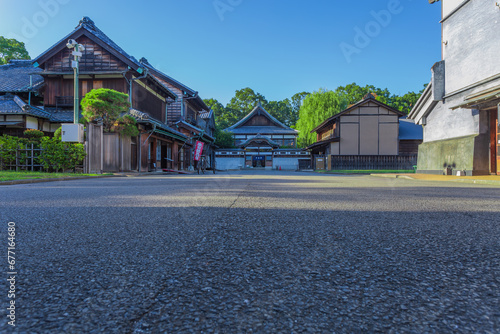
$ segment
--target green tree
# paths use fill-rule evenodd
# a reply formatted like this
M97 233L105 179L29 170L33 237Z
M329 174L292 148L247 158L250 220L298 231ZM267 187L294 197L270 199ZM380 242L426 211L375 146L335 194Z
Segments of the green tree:
M130 104L128 99L128 95L111 89L100 88L91 91L85 95L81 103L83 111L82 114L88 122L101 119L103 123L103 131L108 132L113 131L113 127L122 114L128 112L130 108Z
M25 47L25 44L14 39L8 39L0 35L0 65L6 64L12 59L30 59L29 54Z
M217 146L221 148L234 148L234 144L233 133L225 131L224 132L222 128L217 127L214 135L216 139L215 144Z
M292 113L292 107L290 99L286 99L281 101L271 101L267 103L264 107L269 113L279 121L285 125L290 126L295 125L296 121L295 117Z
M111 129L114 132L120 133L126 136L134 137L139 135L139 131L137 127L137 121L133 116L129 115L125 115L118 118L113 125Z
M347 106L347 101L344 95L337 92L322 89L309 95L304 99L300 110L299 119L296 128L299 132L298 141L298 147L305 147L315 142L317 138L315 133L310 133L312 130L323 122L328 118L344 110Z
M228 118L228 114L226 108L217 100L213 98L209 99L204 99L205 104L214 112L216 127L217 125L220 129L224 129L235 123L231 123L229 119Z
M363 100L364 96L370 93L374 94L380 102L388 104L390 100L391 95L388 89L384 89L378 88L372 85L367 85L363 88L355 83L352 83L345 86L340 86L334 91L343 95L349 105L354 104L362 100Z
M336 92L343 95L346 99L349 105L361 101L366 94L371 93L375 95L377 100L388 105L393 108L398 110L406 114L410 112L412 108L420 97L423 92L423 90L418 93L412 92L407 93L402 96L391 94L387 88L384 89L378 88L372 85L366 85L364 88L354 83L345 86L341 86L336 89Z
M226 112L230 113L232 117L227 119L234 119L239 120L254 109L259 101L265 107L268 102L262 94L257 93L252 89L247 87L236 91L234 96L226 106Z

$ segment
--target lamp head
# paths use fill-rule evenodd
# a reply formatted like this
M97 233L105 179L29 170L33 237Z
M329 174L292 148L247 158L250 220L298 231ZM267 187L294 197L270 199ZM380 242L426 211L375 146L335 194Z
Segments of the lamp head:
M78 43L73 39L70 39L66 45L69 49L71 49L75 47Z

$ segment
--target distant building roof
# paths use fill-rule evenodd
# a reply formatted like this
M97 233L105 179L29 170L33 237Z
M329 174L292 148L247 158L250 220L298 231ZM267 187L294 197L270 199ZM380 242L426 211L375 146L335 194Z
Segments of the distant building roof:
M356 108L362 105L370 102L376 104L393 112L400 116L405 116L402 112L391 107L377 100L373 94L369 93L364 96L362 100L350 106L346 109L341 112L334 115L329 118L323 122L311 131L311 133L317 132L329 124L334 120L352 111Z
M399 139L402 140L423 140L423 129L421 125L419 125L415 124L413 120L411 120L404 118L400 118L399 121Z
M224 130L236 134L290 134L297 135L298 131L290 128L279 121L267 112L259 101L256 107L248 114L242 119L238 122L232 126ZM246 126L244 125L248 120L257 115L261 115L267 117L275 126Z
M279 148L280 146L279 144L273 141L269 138L260 134L257 134L257 135L251 138L250 138L238 146L238 147L243 148L245 148L249 146L253 143L260 145L264 145L269 146L275 148Z
M287 135L297 135L299 131L292 129L285 129L277 127L269 126L245 126L240 128L230 129L230 128L223 130L226 131L231 132L234 134L257 134L259 133L264 134Z
M51 115L50 113L40 108L27 105L22 99L14 95L9 94L0 96L0 114L11 114L28 115L40 118L50 119Z
M38 68L34 68L31 60L11 60L8 64L0 66L0 92L18 93L23 92L36 91L44 82L43 78L39 75L35 74L36 73L42 72L42 70ZM32 81L30 83L30 76Z

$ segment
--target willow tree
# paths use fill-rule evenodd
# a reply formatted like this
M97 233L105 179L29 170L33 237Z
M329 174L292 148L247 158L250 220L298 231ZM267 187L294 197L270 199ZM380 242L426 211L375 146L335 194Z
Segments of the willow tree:
M333 91L320 89L320 90L308 95L303 101L299 111L299 119L296 128L299 131L298 142L299 147L305 147L315 142L317 138L315 133L310 133L312 130L323 122L328 118L344 110L347 106L347 101L343 95Z

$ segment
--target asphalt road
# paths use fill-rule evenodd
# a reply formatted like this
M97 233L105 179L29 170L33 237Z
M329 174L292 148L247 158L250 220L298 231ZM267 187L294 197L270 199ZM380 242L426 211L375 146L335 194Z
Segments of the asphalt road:
M441 182L436 184L402 179L385 179L366 176L336 176L286 172L236 173L197 176L157 176L80 180L0 187L0 246L2 279L0 285L1 333L371 333L500 333L500 188ZM8 222L15 222L15 307L15 327L8 325L9 290L7 256Z

